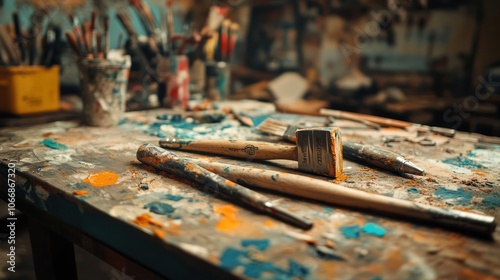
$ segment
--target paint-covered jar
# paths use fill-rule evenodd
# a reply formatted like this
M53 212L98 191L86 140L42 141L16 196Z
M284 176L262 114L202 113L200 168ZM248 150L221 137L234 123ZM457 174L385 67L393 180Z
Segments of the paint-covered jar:
M131 61L129 56L122 56L122 57L110 59L83 59L78 62L78 66L80 74L80 82L83 105L83 119L85 124L93 126L100 126L105 127L118 125L123 116L126 106L126 93Z

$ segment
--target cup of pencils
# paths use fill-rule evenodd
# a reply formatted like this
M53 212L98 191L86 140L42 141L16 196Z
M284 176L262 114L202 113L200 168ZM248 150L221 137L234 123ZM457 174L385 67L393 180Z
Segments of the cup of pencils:
M93 12L91 22L83 24L84 28L81 28L76 18L70 17L73 24L73 30L67 31L66 35L68 42L78 58L77 62L80 75L80 81L83 106L83 117L84 123L88 125L106 127L118 125L123 116L126 106L126 93L131 64L130 56L121 54L121 52L108 50L109 42L108 35L108 17L102 17L102 24L100 32L98 30L96 13Z

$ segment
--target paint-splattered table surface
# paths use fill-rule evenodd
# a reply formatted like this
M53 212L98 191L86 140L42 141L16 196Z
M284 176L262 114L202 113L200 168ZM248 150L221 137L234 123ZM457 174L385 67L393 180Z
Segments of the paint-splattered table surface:
M30 127L0 130L0 159L3 165L14 162L19 175L28 177L34 184L19 187L18 194L39 208L76 227L91 236L144 264L160 275L188 279L210 279L228 276L261 279L469 279L500 278L500 234L498 229L490 239L478 238L442 228L368 213L337 206L259 190L280 206L313 220L315 225L311 230L303 231L209 193L191 182L141 164L136 158L137 147L145 143L154 143L166 136L195 139L263 139L271 141L278 138L263 135L233 119L227 119L219 123L197 125L183 121L168 121L163 110L128 113L124 122L113 128L86 127L76 122L58 122ZM417 202L500 217L500 147L446 139L433 148L406 141L384 144L383 137L404 133L396 130L373 131L359 128L343 129L344 140L386 147L404 155L427 171L426 175L405 177L345 160L343 177L332 181L351 188ZM289 172L298 166L294 162L278 161L273 164L235 160L177 152L180 156L199 157L225 163L250 165Z

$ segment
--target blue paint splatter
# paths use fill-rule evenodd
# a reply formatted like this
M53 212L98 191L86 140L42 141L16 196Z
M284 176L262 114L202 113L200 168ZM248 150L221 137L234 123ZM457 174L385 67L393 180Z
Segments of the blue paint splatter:
M272 279L288 280L300 278L306 278L310 273L310 269L292 260L289 260L288 265L288 270L281 268L270 262L263 262L253 258L249 252L229 247L221 254L220 261L221 267L231 270L239 266L243 266L245 276L254 278L258 278L265 272L273 274Z
M361 228L357 225L351 225L347 226L344 226L340 227L340 229L343 235L347 238L351 239L355 239L359 238L361 230Z
M170 216L175 210L175 208L168 204L162 202L154 201L156 202L151 202L145 205L144 208L148 208L150 212L156 213L157 214Z
M224 169L223 168L224 172L230 172L230 170L229 166L226 166Z
M468 158L462 157L458 157L454 158L450 158L443 160L443 162L449 164L465 168L474 169L485 169L485 167L478 163Z
M441 187L434 192L434 194L438 196L442 199L445 200L452 199L456 199L458 203L463 204L469 203L472 198L473 198L473 194L470 193L465 191L461 188L457 189L456 191L454 190L450 190L443 187Z
M185 197L178 195L167 194L166 196L165 194L165 198L169 200L175 201L179 201L183 199Z
M410 193L417 194L421 192L417 189L415 188L411 188L407 190L409 194Z
M245 239L241 241L241 245L244 247L254 246L255 247L259 250L262 251L266 250L269 246L270 245L270 241L267 239Z
M41 144L45 145L45 146L53 149L62 150L66 150L69 148L65 145L57 142L52 139L49 139L47 138L39 142Z
M386 230L382 227L380 225L373 223L367 223L363 226L362 231L363 233L373 235L378 237L382 237L385 236L386 232Z
M260 124L266 119L270 116L271 116L270 114L266 114L256 115L249 114L242 112L241 115L246 117L250 118L252 122L254 127L258 126Z

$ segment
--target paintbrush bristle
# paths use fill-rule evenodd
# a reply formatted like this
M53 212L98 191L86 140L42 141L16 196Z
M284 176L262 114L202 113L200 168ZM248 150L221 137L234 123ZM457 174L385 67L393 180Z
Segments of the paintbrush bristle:
M273 135L280 136L288 140L290 140L294 141L295 139L295 132L298 128L298 127L291 125L290 125L285 122L277 120L271 118L267 118L267 119L257 126L256 129L261 132L267 133Z

